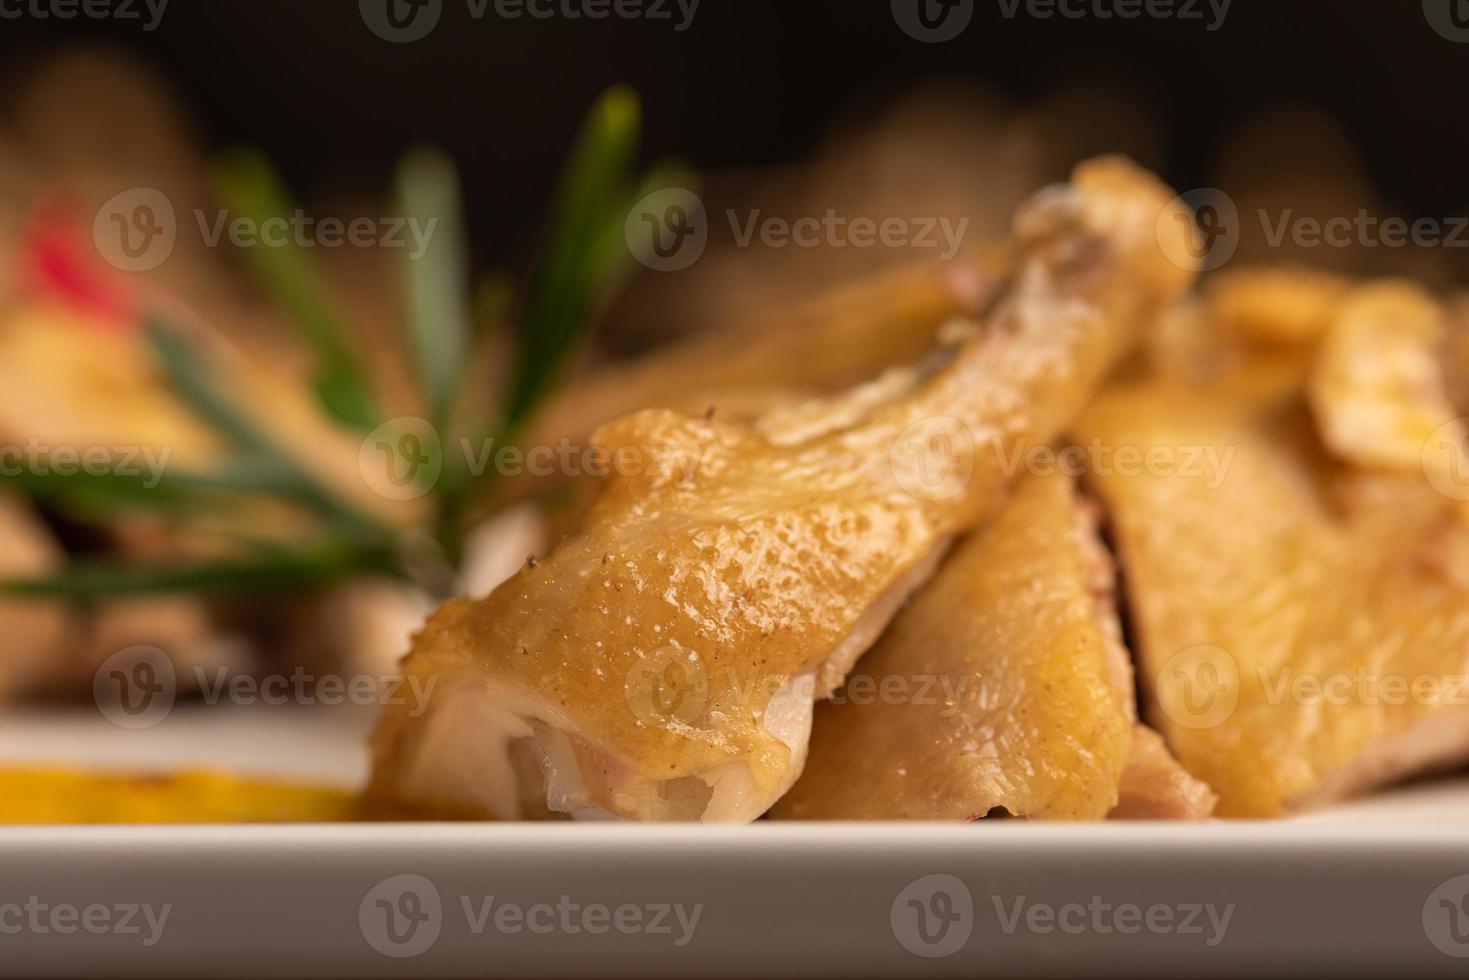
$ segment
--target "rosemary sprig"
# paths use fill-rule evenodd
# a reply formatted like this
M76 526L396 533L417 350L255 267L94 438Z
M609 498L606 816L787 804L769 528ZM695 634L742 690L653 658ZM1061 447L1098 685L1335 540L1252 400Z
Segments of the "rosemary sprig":
M321 406L336 420L367 431L381 422L367 377L356 357L312 261L289 236L284 242L245 249L246 258L265 287L289 313L317 354L318 364L313 386ZM240 148L223 155L215 164L214 183L223 201L237 214L254 222L257 228L265 228L268 221L289 220L297 210L274 168L258 151Z
M435 426L442 432L449 424L465 370L471 333L468 257L459 178L452 162L438 150L418 149L407 155L398 170L398 196L403 216L419 221L429 239L423 255L406 259L406 293L408 305L408 334L414 351L421 389Z
M265 476L258 484L309 508L341 529L362 539L380 543L393 537L392 531L373 518L342 501L321 486L263 433L223 393L185 339L154 317L145 324L146 335L169 381L184 401L200 416L255 462L255 471Z
M409 261L406 276L408 335L423 398L444 445L450 445L476 345L505 342L493 326L514 321L514 378L496 419L466 418L467 431L505 443L519 439L602 305L623 280L631 260L621 229L632 202L670 179L660 170L637 182L632 170L640 132L640 107L630 90L616 87L597 101L580 131L550 211L547 237L530 273L518 322L512 315L514 287L506 273L486 277L472 296L459 181L451 162L436 150L409 153L397 171L397 191L404 215L430 228L429 251ZM232 463L217 472L159 474L150 480L119 473L29 476L20 484L28 493L107 518L121 510L149 507L189 517L241 497L270 497L307 509L323 521L322 539L304 547L259 541L242 558L155 566L80 563L46 579L0 581L0 593L82 599L157 592L245 593L319 587L364 574L387 573L444 596L453 590L473 476L456 454L446 453L442 477L434 488L435 526L400 532L361 512L318 482L239 409L183 334L157 318L148 319L144 333L167 380L186 404L239 451ZM305 252L291 242L247 249L246 256L268 290L291 315L318 358L314 388L323 411L337 420L367 431L380 421L373 389ZM238 151L222 159L215 173L220 193L236 213L260 223L295 213L275 170L256 152Z
M243 594L248 593L280 592L319 587L373 572L401 576L396 557L389 551L346 544L330 544L292 552L247 559L176 563L152 566L123 563L76 563L45 579L0 579L0 593L21 596L91 600L108 597L178 592Z
M592 109L581 130L559 183L543 251L531 277L518 330L520 355L501 430L512 430L529 416L571 354L580 330L586 326L596 305L603 300L608 277L606 242L609 228L620 229L626 213L626 194L640 136L640 108L633 91L619 86L605 93Z

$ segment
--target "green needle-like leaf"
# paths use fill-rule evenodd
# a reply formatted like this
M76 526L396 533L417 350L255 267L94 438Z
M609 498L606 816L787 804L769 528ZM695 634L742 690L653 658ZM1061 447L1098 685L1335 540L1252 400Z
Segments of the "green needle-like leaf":
M368 431L379 424L371 386L357 359L312 262L289 233L282 240L260 241L245 250L247 259L265 288L289 312L318 357L318 373L313 385L320 403L334 419ZM219 158L214 171L216 190L236 218L248 219L261 233L268 227L287 227L298 211L273 167L260 152L241 148Z
M407 256L406 277L409 334L416 359L422 391L436 425L443 432L449 422L466 365L471 327L469 268L460 183L452 161L438 150L420 149L407 154L398 171L398 197L404 218L418 222L426 239L425 253Z
M368 572L396 573L395 561L388 552L341 546L327 546L299 553L268 555L255 559L196 562L159 566L144 566L103 563L78 564L49 577L32 579L0 579L0 594L67 598L84 600L117 596L179 592L232 594L287 591L318 587Z
M571 354L604 292L606 271L605 243L610 222L620 227L640 135L640 107L633 91L619 86L604 94L589 113L561 178L550 217L548 235L530 281L520 327L519 367L505 413L507 426L517 425L532 411Z
M341 501L322 487L254 425L214 384L205 366L182 337L157 320L146 323L146 334L171 384L194 411L243 451L252 464L261 489L268 488L309 507L346 530L374 541L391 537L391 533L378 522Z

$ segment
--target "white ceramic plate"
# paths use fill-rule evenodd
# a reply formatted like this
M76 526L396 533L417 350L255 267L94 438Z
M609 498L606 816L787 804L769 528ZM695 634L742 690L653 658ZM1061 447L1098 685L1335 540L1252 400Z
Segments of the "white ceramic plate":
M1308 817L1269 823L1045 825L1003 820L979 825L876 824L727 827L584 825L383 825L258 827L20 828L0 830L0 976L234 977L239 976L1100 976L1469 975L1469 780L1427 783ZM254 711L204 715L181 710L153 731L123 733L88 716L12 715L0 722L0 761L70 761L109 765L213 764L351 783L361 775L360 715Z

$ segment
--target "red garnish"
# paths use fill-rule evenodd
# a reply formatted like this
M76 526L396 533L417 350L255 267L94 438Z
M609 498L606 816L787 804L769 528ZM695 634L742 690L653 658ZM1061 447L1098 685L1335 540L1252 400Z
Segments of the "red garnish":
M90 231L72 208L52 201L36 210L29 222L24 239L22 289L33 298L61 302L101 330L119 330L134 327L139 319L137 292L122 274L106 265L93 248Z

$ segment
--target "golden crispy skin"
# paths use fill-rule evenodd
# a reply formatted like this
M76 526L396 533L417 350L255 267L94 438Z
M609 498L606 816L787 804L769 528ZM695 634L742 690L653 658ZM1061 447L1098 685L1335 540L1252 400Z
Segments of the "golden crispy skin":
M863 419L792 444L771 442L755 426L650 410L607 425L596 440L629 467L615 467L580 531L483 600L449 602L428 622L405 662L405 673L437 682L428 713L412 718L405 706L387 707L375 739L374 792L395 797L456 800L509 818L528 813L540 797L554 810L599 812L640 819L750 820L764 812L800 775L813 700L829 695L953 538L986 515L1007 483L1006 454L1048 440L1070 419L1158 307L1187 286L1192 273L1168 262L1156 239L1157 217L1171 195L1163 185L1121 160L1104 160L1080 168L1073 185L1044 192L1017 220L1016 277L982 329L915 390L872 408Z
M1042 819L1101 819L1113 807L1133 739L1129 690L1119 689L1108 663L1109 643L1097 605L1112 598L1096 595L1092 586L1092 550L1081 535L1096 533L1082 520L1070 477L1056 472L1023 480L992 524L965 539L857 667L842 693L816 710L810 752L803 776L772 812L775 817L817 819L976 819L997 808L1012 816Z
M582 380L554 399L537 422L538 444L551 444L563 437L584 441L597 426L635 411L650 408L678 408L719 396L723 392L758 388L786 390L839 388L858 383L885 367L917 360L932 348L936 332L949 318L979 315L993 299L1003 279L1002 256L990 253L953 262L929 262L892 268L798 306L712 332L626 364L606 368Z
M1404 774L1469 757L1469 712L1463 708L1465 675L1469 673L1469 545L1452 500L1432 490L1422 472L1395 474L1354 470L1329 462L1302 406L1283 414L1158 380L1106 391L1077 424L1079 441L1097 440L1099 462L1091 480L1110 517L1131 603L1142 686L1152 703L1152 718L1184 766L1219 792L1222 816L1270 816L1368 787Z

